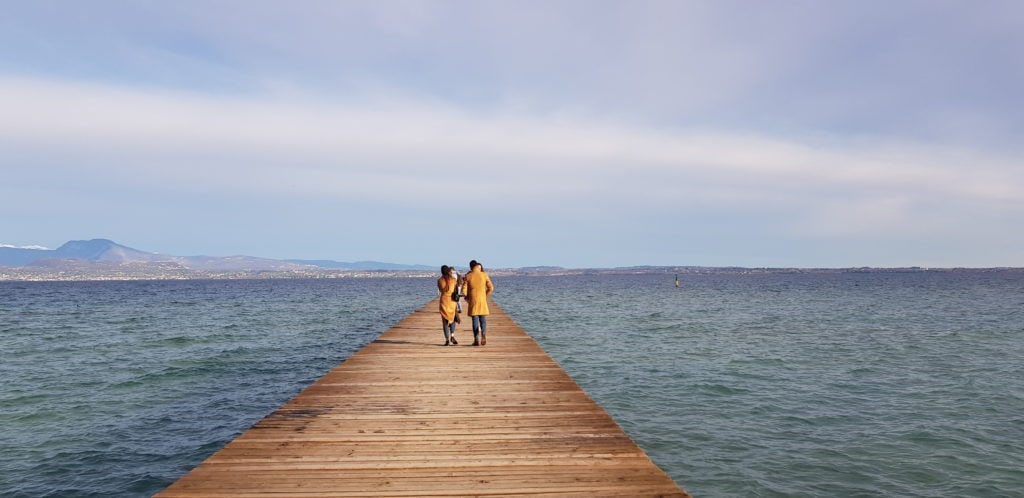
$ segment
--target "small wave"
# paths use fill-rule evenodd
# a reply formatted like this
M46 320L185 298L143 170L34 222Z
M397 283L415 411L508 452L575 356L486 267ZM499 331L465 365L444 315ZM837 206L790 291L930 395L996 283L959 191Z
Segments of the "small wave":
M701 383L703 384L697 384L692 386L697 391L702 393L726 396L749 394L751 391L748 389L720 384Z
M786 365L786 360L779 358L753 358L749 359L733 359L728 362L728 365L733 366L754 366L777 367Z
M181 335L181 336L168 337L151 343L150 346L185 346L197 342L197 338L194 336Z

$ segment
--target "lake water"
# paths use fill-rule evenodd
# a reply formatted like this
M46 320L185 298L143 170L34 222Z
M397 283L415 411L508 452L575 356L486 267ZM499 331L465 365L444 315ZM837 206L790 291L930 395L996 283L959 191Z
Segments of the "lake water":
M683 274L677 289L672 275L593 275L550 277L495 277L496 301L608 411L667 474L696 496L1024 496L1024 271L797 274ZM0 496L149 496L159 491L437 294L432 278L377 278L371 279L124 282L0 282L0 448Z

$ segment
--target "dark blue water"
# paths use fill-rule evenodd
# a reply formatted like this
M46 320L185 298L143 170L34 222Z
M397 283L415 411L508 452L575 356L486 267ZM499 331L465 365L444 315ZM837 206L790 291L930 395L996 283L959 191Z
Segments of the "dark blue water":
M571 374L677 482L698 496L1024 496L1024 272L966 272L731 275L684 275L678 290L671 275L640 275L495 278L497 302ZM159 491L436 294L433 279L339 279L158 282L30 283L0 282L0 336L3 340L0 368L0 496L147 496Z

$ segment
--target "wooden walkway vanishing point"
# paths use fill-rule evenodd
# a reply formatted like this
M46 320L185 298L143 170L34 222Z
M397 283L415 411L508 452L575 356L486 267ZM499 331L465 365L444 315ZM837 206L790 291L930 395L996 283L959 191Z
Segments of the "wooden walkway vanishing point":
M271 413L157 496L165 497L338 496L676 496L689 496L642 451L606 413L538 345L496 305L491 303L487 346L472 347L472 334L468 316L458 328L459 346L444 347L436 299L410 315L276 411Z

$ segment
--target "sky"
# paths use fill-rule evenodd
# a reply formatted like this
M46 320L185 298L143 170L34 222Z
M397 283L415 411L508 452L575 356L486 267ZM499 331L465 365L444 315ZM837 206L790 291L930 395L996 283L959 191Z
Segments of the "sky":
M1024 1L643 1L193 1L0 1L0 245L56 247L69 240L107 238L136 249L174 255L249 256L463 266L472 258L491 268L550 265L576 268L644 265L779 267L1024 267Z

